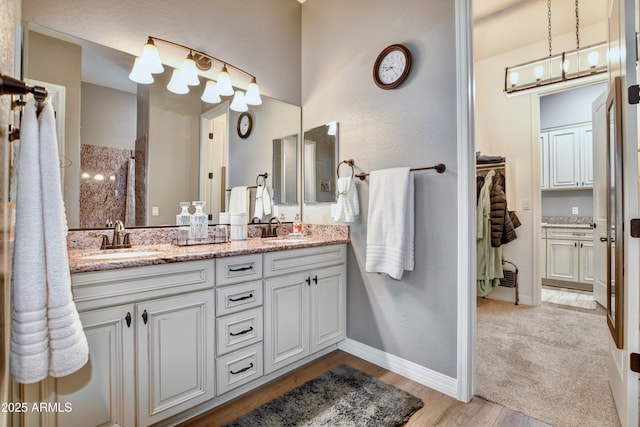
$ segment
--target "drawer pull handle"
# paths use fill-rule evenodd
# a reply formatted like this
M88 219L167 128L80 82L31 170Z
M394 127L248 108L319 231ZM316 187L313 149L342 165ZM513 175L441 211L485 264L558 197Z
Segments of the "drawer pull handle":
M253 270L253 266L251 265L243 267L235 268L230 267L229 270L231 272L240 272L249 270Z
M230 373L234 375L237 374L241 373L253 368L254 367L253 363L250 363L250 365L235 372L231 370Z
M131 314L129 311L125 317L125 320L128 328L129 326L130 328L132 319Z
M586 233L581 233L575 232L571 234L574 236L586 236Z
M229 335L232 336L237 336L245 334L253 331L253 327L252 326L248 329L244 330L237 333L234 333L230 332Z
M317 285L318 283L318 276L316 275L314 275L313 281L315 282L313 283Z
M601 237L599 238L600 242L608 242L608 238L604 237Z
M148 314L146 310L144 310L141 317L142 317L144 323L146 326L148 319Z
M244 300L249 299L253 297L253 295L251 292L250 294L242 297L236 298L229 298L230 303L231 302L235 302Z
M311 283L311 279L309 275L305 280L305 282L306 282L309 287Z

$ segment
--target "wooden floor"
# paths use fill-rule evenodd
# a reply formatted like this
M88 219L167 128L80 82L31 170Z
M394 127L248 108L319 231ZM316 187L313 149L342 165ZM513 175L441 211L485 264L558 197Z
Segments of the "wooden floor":
M347 364L383 381L408 392L422 399L425 405L412 416L406 426L420 427L437 426L474 426L517 427L521 426L536 427L548 426L546 424L509 409L476 397L470 403L465 404L434 390L344 352L338 350L314 361L186 423L181 424L180 427L214 427L227 423L244 414L342 363Z

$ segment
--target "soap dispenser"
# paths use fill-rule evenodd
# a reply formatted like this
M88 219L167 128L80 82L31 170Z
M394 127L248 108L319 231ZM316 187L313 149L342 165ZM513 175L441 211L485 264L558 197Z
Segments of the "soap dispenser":
M190 238L200 240L208 238L208 216L204 213L205 201L193 201L192 203L195 207L195 213L191 217L191 232Z
M176 215L176 224L177 226L190 225L191 221L191 217L192 215L189 211L190 202L180 202L181 211L180 213Z
M301 222L299 213L296 213L292 228L293 234L298 235L302 234L302 224Z

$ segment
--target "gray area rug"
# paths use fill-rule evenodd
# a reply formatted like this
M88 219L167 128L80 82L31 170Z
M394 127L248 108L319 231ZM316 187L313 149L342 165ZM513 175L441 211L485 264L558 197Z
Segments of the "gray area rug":
M511 303L486 299L478 299L476 331L476 395L557 427L620 426L609 387L607 370L608 332L605 316L572 310L545 304L538 307L516 306Z
M423 406L422 400L406 392L387 384L352 367L342 364L225 425L230 426L279 426L366 426L377 427L402 425L410 418L412 414Z
M579 292L572 292L561 290L542 288L541 297L541 301L562 305L566 305L585 309L596 310L597 304L593 295Z

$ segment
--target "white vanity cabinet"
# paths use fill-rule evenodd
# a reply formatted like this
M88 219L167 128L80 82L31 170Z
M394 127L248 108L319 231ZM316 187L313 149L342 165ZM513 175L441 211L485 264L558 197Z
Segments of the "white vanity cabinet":
M264 255L265 271L265 373L270 373L342 340L346 334L346 245L335 245L313 248L308 248L268 253Z
M208 260L77 274L72 275L74 298L88 339L90 353L89 362L79 371L69 376L45 381L49 402L68 402L73 409L68 412L49 413L48 425L63 427L110 425L121 426L148 426L215 397L213 362L207 358L214 353L214 289L213 261Z
M546 231L546 243L547 259L546 278L570 282L589 283L593 283L593 233L591 229L569 228L548 228Z

